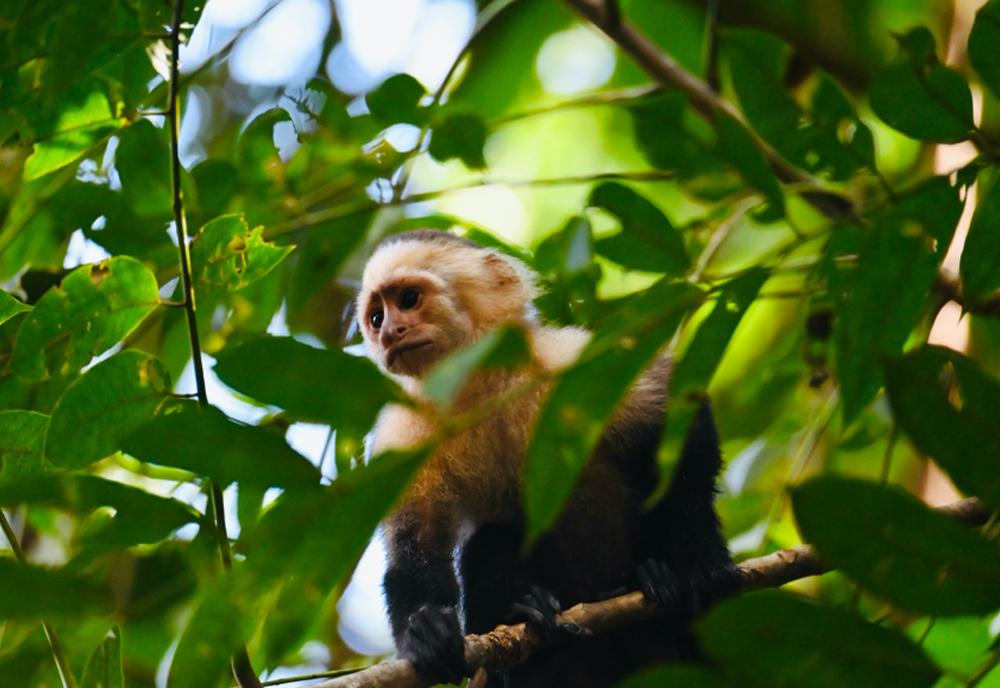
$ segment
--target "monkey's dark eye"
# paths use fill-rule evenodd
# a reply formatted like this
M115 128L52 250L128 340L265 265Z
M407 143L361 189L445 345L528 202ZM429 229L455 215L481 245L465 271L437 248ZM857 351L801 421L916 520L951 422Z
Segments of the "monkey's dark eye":
M369 315L370 322L373 328L378 329L380 328L383 322L384 318L384 314L382 309L376 309Z
M419 303L420 294L418 290L414 289L407 289L401 293L399 300L399 307L403 310L408 310L413 308Z

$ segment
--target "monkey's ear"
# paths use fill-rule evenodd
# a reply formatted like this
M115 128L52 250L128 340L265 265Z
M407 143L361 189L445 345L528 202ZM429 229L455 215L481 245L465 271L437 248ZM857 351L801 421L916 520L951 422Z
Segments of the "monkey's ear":
M519 284L521 280L516 270L510 262L498 254L492 253L486 253L483 260L488 273L491 277L492 284L497 287L506 288Z

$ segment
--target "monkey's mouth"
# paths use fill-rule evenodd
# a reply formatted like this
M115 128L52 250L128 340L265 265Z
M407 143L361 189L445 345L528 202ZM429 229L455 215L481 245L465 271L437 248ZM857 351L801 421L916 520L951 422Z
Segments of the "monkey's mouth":
M433 344L433 340L419 340L415 341L402 343L387 349L386 356L386 366L391 369L397 361L402 353L425 348Z

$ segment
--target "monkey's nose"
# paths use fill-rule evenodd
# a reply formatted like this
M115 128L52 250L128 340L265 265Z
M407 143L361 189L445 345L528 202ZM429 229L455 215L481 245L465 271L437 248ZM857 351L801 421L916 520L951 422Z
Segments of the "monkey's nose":
M408 331L408 327L404 325L399 325L393 326L389 326L383 327L381 335L381 342L383 346L388 346L396 343L404 338Z

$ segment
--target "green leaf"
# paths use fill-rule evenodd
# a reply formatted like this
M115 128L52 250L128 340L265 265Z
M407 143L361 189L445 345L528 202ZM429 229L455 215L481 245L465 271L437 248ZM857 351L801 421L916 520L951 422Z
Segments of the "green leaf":
M40 618L79 618L111 612L113 600L108 590L85 579L62 570L17 563L11 558L1 558L0 563L0 619L18 619L36 621Z
M122 449L142 461L179 468L210 477L223 485L235 482L265 487L306 488L318 486L319 471L303 457L291 449L281 437L261 428L236 424L214 407L200 409L194 402L182 404L157 417L124 439Z
M599 305L596 290L601 274L601 268L595 261L591 223L585 216L579 215L570 218L562 229L545 238L536 248L534 266L546 282L546 291L534 301L545 320L565 324L576 324L589 323Z
M310 630L316 621L326 610L325 602L329 596L337 591L336 585L326 585L317 580L316 575L304 581L300 575L284 577L276 583L281 587L264 619L261 634L261 644L265 666L271 667L280 666L283 660L306 641Z
M967 50L969 59L972 65L996 97L1000 95L1000 0L990 0L977 12L974 24L969 37Z
M230 658L246 643L252 632L252 602L227 579L218 577L201 591L195 609L182 633L171 663L167 683L170 688L202 688L220 685L224 677L231 681Z
M879 117L892 127L913 138L944 143L951 143L965 140L973 129L972 96L968 85L959 73L939 63L933 52L933 37L926 28L920 27L899 39L901 45L909 55L908 60L888 66L877 75L871 89L870 98L872 108Z
M833 179L848 179L852 173L863 166L874 171L876 167L875 161L874 138L870 127L860 119L839 85L828 75L822 73L813 95L811 109L816 129L823 134L811 144Z
M291 121L291 116L284 108L275 107L257 115L239 135L236 154L236 167L245 192L244 197L252 201L249 191L261 194L266 198L284 181L281 177L284 166L274 142L274 128L280 123Z
M419 125L423 120L418 105L420 100L426 92L422 84L409 74L400 73L386 79L381 85L364 98L372 115L381 120L388 123L406 122Z
M843 397L845 421L849 423L874 398L883 383L879 358L900 352L910 332L921 318L941 261L949 244L962 209L957 190L951 187L945 178L937 177L924 184L888 211L873 218L871 228L839 227L829 246L831 260L830 287L834 296L837 321L835 333L837 369Z
M365 240L374 215L374 210L368 210L312 226L297 255L297 261L287 293L289 312L294 314L322 290L337 275L349 258Z
M33 152L24 164L24 179L29 181L36 179L76 161L111 133L123 125L125 120L113 116L107 97L98 90L89 93L81 102L73 104L61 113L53 136L46 140L35 143Z
M479 169L486 167L483 151L488 133L486 126L477 115L469 113L451 114L434 127L428 151L437 160L443 162L453 158L459 158L468 168Z
M625 680L617 684L617 688L664 688L668 686L708 688L723 688L739 684L732 684L720 675L707 667L681 664L670 664L644 669L630 676Z
M727 29L724 34L732 84L747 119L758 133L796 164L802 165L804 161L800 144L800 110L783 85L789 49L787 44L776 37L756 29Z
M167 128L157 128L147 120L141 120L122 131L120 141L115 153L115 165L119 173L122 187L121 192L132 211L146 222L164 222L172 218L172 190L169 164L170 152Z
M31 307L23 303L7 292L0 289L0 325L19 313L31 310Z
M107 636L93 652L84 671L81 688L124 688L124 683L121 650L121 633L118 626L114 626L109 631Z
M229 210L231 199L237 195L240 190L238 171L232 163L226 160L216 159L208 159L201 162L192 168L191 173L197 192L197 205L200 210L210 216L222 214Z
M23 477L38 475L47 472L47 466L42 457L42 452L50 417L37 412L20 410L0 411L0 468L0 484Z
M762 591L729 600L712 609L695 627L706 651L728 673L738 677L741 685L745 684L783 688L883 688L890 685L896 688L921 688L933 686L940 673L918 646L895 630L868 623L861 618L837 609L819 606L780 591Z
M263 239L263 227L259 226L251 230L242 214L230 214L214 219L203 226L193 240L191 251L192 272L197 285L206 290L224 290L234 291L250 285L268 274L294 249L294 245L278 246Z
M600 329L581 354L580 361L558 381L539 415L536 433L526 454L524 500L528 539L532 542L555 521L623 395L663 345L675 332L683 315L703 296L700 291L688 285L660 282L649 289L630 298L621 305L606 325Z
M154 417L172 397L170 377L165 367L149 354L134 350L127 350L113 356L90 369L68 387L53 410L45 445L45 458L56 466L67 468L82 468L119 450L121 439Z
M47 291L22 323L10 361L11 368L22 378L33 381L40 381L52 375L68 375L85 365L94 355L102 353L130 333L159 302L156 278L141 262L122 255L96 264L82 266L68 275L60 286Z
M997 468L1000 455L1000 431L996 422L996 409L1000 407L1000 381L986 374L972 362L956 353L936 347L925 347L906 356L884 362L888 396L895 418L921 452L931 456L949 475L960 490L978 496L994 507L1000 506L1000 472Z
M237 390L260 401L278 406L295 418L328 424L340 430L365 433L372 427L376 414L388 401L402 397L396 385L379 371L368 359L348 354L339 349L322 350L301 343L289 337L262 337L223 351L218 357L215 370L222 381ZM261 364L280 366L281 375L261 374Z
M779 219L784 213L784 199L781 188L763 153L744 126L728 115L719 113L715 121L718 134L717 153L735 167L748 184L760 191L768 202L768 207L760 213L760 221L771 221Z
M704 198L716 200L736 190L740 184L733 174L727 174L726 166L716 150L715 141L716 137L711 127L697 116L682 93L660 92L630 104L628 109L634 124L636 143L655 168L677 172L679 180L687 183L688 190Z
M197 520L198 515L192 508L176 500L157 496L135 487L89 475L69 475L63 474L30 478L0 483L0 504L11 506L22 504L38 504L60 508L85 514L104 506L115 508L115 516L84 535L84 541L98 549L118 549L133 545L159 542L183 525Z
M1000 287L1000 175L994 170L987 181L986 175L980 175L979 198L975 213L970 226L961 259L960 270L963 292L968 307L989 296Z
M431 400L443 406L450 405L469 377L479 371L494 369L513 369L524 366L531 361L531 348L522 329L515 327L505 327L489 333L473 344L451 354L432 368L424 379L423 391Z
M629 187L613 182L607 182L596 187L591 194L588 205L603 208L620 219L622 231L618 234L596 241L596 248L599 253L628 268L676 275L685 272L691 264L682 237L662 211L647 199Z
M658 452L658 462L660 466L660 491L668 486L675 466L680 457L690 428L699 410L706 403L708 387L737 327L752 304L769 275L766 269L754 269L724 284L713 309L701 324L671 373L667 421Z
M328 589L349 573L366 546L378 524L391 508L429 454L429 447L407 452L387 452L374 457L368 465L345 474L329 486L322 489L296 495L283 494L262 517L257 527L242 536L238 549L246 553L246 573L253 588L264 592L293 570L301 581L317 581L322 589Z
M463 79L449 96L449 104L473 110L489 120L513 109L521 95L539 87L535 65L539 49L551 34L572 24L574 17L570 10L561 4L542 0L524 0L505 4L488 19L487 23L480 25L472 38L466 51L469 62L467 71Z
M914 497L896 488L865 481L831 476L813 479L793 491L793 502L796 519L805 539L816 545L824 562L842 571L876 594L903 608L939 615L985 613L1000 607L1000 549L968 526L931 509Z

